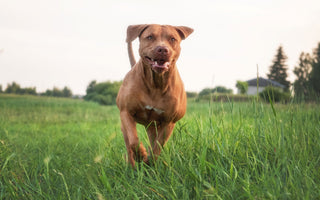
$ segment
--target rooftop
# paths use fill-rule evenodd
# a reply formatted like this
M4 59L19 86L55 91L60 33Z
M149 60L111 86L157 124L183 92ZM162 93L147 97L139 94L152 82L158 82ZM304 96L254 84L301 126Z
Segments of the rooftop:
M266 78L259 77L259 87L263 87L270 86L270 85L276 87L285 88L285 86L275 81L268 79L264 79ZM254 79L253 79L246 81L248 84L248 86L257 86L257 78L256 78Z

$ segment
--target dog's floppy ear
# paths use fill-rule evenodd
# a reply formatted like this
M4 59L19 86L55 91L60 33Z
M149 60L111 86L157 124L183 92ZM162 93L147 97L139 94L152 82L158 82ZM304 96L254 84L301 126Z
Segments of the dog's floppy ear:
M149 26L146 24L142 24L138 25L132 25L128 26L127 31L127 36L126 41L127 43L131 42L136 39L136 38L142 34L142 32Z
M182 40L183 40L189 36L194 30L191 28L184 26L175 26L175 27L179 34Z
M126 41L128 45L128 54L131 66L132 67L136 64L136 60L135 60L132 48L132 41L134 40L142 34L142 32L149 26L146 24L143 24L139 25L132 25L128 26L127 31L127 36Z

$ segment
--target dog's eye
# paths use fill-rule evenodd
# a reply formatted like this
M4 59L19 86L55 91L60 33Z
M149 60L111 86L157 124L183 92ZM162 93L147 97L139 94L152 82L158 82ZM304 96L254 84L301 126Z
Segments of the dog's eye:
M175 42L176 40L173 36L171 39L172 42Z
M153 38L153 36L151 35L147 37L148 40L152 40Z

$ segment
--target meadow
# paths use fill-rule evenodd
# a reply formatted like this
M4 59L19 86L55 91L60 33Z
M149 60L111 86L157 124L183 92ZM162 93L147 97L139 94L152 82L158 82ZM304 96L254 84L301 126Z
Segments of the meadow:
M120 127L119 113L116 106L101 106L95 103L72 99L8 95L0 94L0 199L320 199L320 104L278 104L272 105L253 100L249 102L235 103L231 101L225 103L189 102L186 116L178 122L171 137L154 166L139 165L134 170L125 162L126 151ZM147 137L143 126L138 126L140 139L147 145Z

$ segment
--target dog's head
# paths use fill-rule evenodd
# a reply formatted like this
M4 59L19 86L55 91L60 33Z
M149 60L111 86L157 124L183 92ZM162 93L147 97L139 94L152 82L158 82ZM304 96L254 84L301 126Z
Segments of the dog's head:
M139 53L143 63L148 66L150 66L153 71L157 73L162 73L167 71L174 66L180 54L180 42L187 37L193 32L193 29L188 27L182 26L159 25L151 24L145 24L141 25L132 25L128 27L127 32L127 41L128 43L132 42L135 38L139 37L140 43Z

